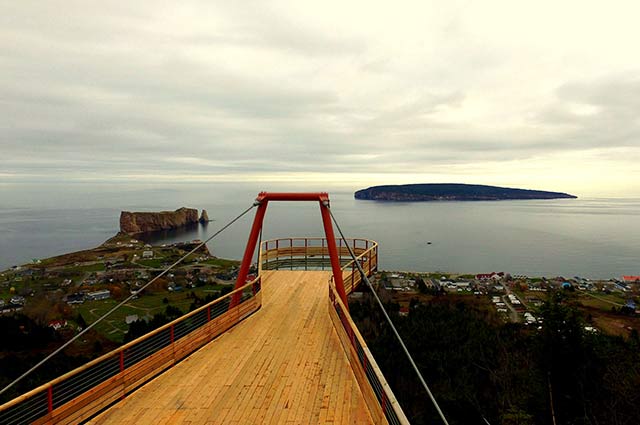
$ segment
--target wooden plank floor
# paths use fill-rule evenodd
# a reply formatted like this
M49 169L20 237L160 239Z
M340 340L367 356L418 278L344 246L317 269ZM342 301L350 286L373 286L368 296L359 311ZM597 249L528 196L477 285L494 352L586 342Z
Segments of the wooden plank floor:
M371 418L353 373L328 314L328 272L272 271L263 273L263 304L261 310L141 388L90 422L96 424L247 424L270 423L309 424L326 423L371 423Z

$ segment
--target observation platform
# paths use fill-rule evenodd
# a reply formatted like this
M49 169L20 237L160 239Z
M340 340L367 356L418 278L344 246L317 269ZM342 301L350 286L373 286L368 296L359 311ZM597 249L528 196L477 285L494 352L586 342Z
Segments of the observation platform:
M327 288L331 273L320 271L264 271L262 283L263 300L261 309L176 365L140 388L90 422L94 424L133 424L146 423L163 424L194 423L202 424L251 423L346 423L371 424L372 419L354 373L329 316Z
M259 251L257 276L239 276L233 291L151 332L0 406L0 424L71 424L88 422L94 424L235 424L272 423L310 424L322 423L377 424L408 424L407 419L352 319L341 294L351 294L363 279L358 269L369 276L378 268L378 244L365 239L342 240L332 246L325 238L287 238L261 242ZM350 250L355 253L355 261L348 255ZM325 272L329 258L333 265Z

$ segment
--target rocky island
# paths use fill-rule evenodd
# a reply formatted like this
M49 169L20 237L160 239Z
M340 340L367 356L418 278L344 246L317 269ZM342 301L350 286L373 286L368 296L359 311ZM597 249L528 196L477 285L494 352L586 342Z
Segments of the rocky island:
M199 221L202 224L206 224L210 222L211 220L209 219L207 211L204 208L201 213L201 215Z
M554 199L573 198L578 197L567 193L499 187L483 185L430 183L430 184L387 185L370 187L355 192L355 199L389 201L478 201L511 200Z
M189 225L197 224L199 221L197 209L183 207L173 211L149 212L136 212L122 211L120 217L120 232L126 234L134 234L139 233L173 229ZM208 220L206 212L202 215Z

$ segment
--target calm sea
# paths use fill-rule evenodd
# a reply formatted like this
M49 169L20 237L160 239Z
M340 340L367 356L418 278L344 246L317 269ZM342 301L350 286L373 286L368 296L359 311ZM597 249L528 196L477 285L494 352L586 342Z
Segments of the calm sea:
M97 185L38 185L0 186L0 270L28 261L96 246L117 232L120 210L148 211L169 210L184 206L207 210L213 222L187 231L163 233L154 242L167 242L206 238L251 204L259 190L329 190L333 211L348 237L364 237L377 240L381 248L381 267L386 269L475 273L497 271L540 276L581 276L595 278L608 278L628 274L640 274L640 199L595 199L481 202L391 203L353 200L353 188L298 187L251 184L190 184L165 186ZM317 204L305 203L271 203L268 210L263 237L321 236L322 228ZM218 257L241 258L254 212L210 243L209 249Z

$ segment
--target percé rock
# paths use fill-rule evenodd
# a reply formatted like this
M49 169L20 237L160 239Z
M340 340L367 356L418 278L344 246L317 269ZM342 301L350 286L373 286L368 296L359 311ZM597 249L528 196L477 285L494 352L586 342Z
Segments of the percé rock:
M120 217L120 232L130 234L172 229L192 224L198 224L198 213L197 209L183 207L175 211L149 212L136 212L122 211Z
M205 224L209 222L210 221L206 210L204 209L203 209L200 216L199 221L201 224Z
M578 197L565 193L534 190L509 188L481 185L459 184L408 184L406 185L395 185L375 186L357 191L354 195L355 199L390 201L477 201L500 200L551 199L576 198Z

